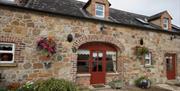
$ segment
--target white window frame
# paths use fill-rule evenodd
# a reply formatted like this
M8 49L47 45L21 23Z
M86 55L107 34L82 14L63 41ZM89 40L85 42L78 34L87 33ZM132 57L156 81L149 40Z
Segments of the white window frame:
M14 63L15 50L15 44L13 43L0 43L0 45L3 44L13 45L12 46L12 51L8 51L0 50L0 53L12 53L13 56L12 61L0 61L0 63Z
M169 19L168 18L163 18L163 29L168 30L169 27ZM166 25L164 26L164 25ZM165 27L165 26L167 26Z
M104 18L105 16L105 5L104 4L96 3L95 6L95 16L97 17ZM102 17L101 15L97 15L96 11L99 11L103 13ZM97 7L98 5L103 7L103 10L97 9Z
M113 68L114 72L117 72L117 52L115 51L106 51L106 55L112 55L113 56L112 60L113 58L112 63L113 61ZM111 73L111 72L110 71L110 73Z
M147 66L151 66L152 64L152 54L153 53L149 52L148 53L144 55L144 61L145 61L144 65ZM150 62L146 63L146 61L147 60Z

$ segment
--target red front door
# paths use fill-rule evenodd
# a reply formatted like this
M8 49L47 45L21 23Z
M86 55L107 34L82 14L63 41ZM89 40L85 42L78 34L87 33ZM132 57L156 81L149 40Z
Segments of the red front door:
M168 80L172 80L175 79L176 75L176 55L174 54L167 54L165 58L166 58L166 66L167 78Z
M85 49L90 51L89 67L89 71L91 74L90 83L93 84L105 84L106 70L106 62L107 64L106 55L107 55L106 52L109 51L115 51L117 50L113 47L114 46L109 44L103 43L94 42L92 43L88 43L81 46L80 49Z
M105 61L106 63L105 58L105 50L91 50L91 70L90 68L91 76L91 82L90 80L91 84L104 84L105 82L105 74L106 74L105 70L106 66L105 68Z

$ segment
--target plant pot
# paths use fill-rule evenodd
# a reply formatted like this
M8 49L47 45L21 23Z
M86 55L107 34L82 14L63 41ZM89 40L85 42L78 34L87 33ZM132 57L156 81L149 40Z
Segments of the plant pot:
M117 89L121 89L123 85L121 81L113 81L108 84L112 87L110 88Z
M116 82L118 83L114 83L114 88L117 89L123 88L122 87L122 83L118 82L120 83Z
M140 88L147 88L145 89L150 88L151 84L151 82L150 81L146 79L142 79L139 85Z

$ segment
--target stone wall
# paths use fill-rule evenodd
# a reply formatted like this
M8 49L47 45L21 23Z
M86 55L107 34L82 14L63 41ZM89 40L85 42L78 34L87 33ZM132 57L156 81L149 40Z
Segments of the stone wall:
M166 74L164 58L164 53L175 53L178 55L177 59L177 72L180 77L180 72L178 69L180 69L180 57L179 59L180 51L180 39L169 40L171 35L166 33L158 32L151 30L124 26L112 24L104 23L106 28L102 32L100 29L103 23L96 21L88 20L69 17L38 12L28 10L18 9L2 6L0 6L0 42L15 42L6 40L11 36L15 39L19 39L18 43L14 43L20 46L20 50L16 49L15 56L19 55L15 61L18 65L15 67L7 67L1 66L0 69L5 79L3 80L6 82L10 82L15 81L24 82L28 80L46 79L51 77L68 79L68 80L80 82L80 83L85 81L78 80L76 72L76 67L77 57L76 52L73 51L74 47L77 51L78 46L86 42L91 42L95 41L111 43L119 47L117 67L118 67L118 75L110 75L106 77L108 81L115 79L123 79L126 85L133 84L134 80L141 76L145 75L150 77L155 83L161 83L166 81ZM52 64L50 69L46 69L43 61L39 59L40 55L39 51L36 50L36 42L39 37L46 37L48 36L53 36L57 45L57 53L51 58ZM144 41L144 46L150 49L153 54L153 58L154 62L153 66L149 68L145 68L142 64L140 60L138 60L134 54L134 47L139 46L139 40L142 38ZM74 38L73 42L68 42L67 39L68 34L73 34ZM86 82L83 84L89 84L89 82ZM96 36L96 38L92 37L87 36ZM102 40L99 36L103 36ZM90 79L88 78L84 78L85 80Z

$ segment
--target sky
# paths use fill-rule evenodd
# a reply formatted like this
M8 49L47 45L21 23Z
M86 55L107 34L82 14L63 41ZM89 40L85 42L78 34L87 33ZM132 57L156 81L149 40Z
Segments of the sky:
M129 12L145 15L150 16L166 10L169 12L172 17L173 18L172 23L180 27L180 0L109 0L109 1L111 4L111 8L115 8L121 10L123 10ZM86 2L89 0L77 0L80 1Z

